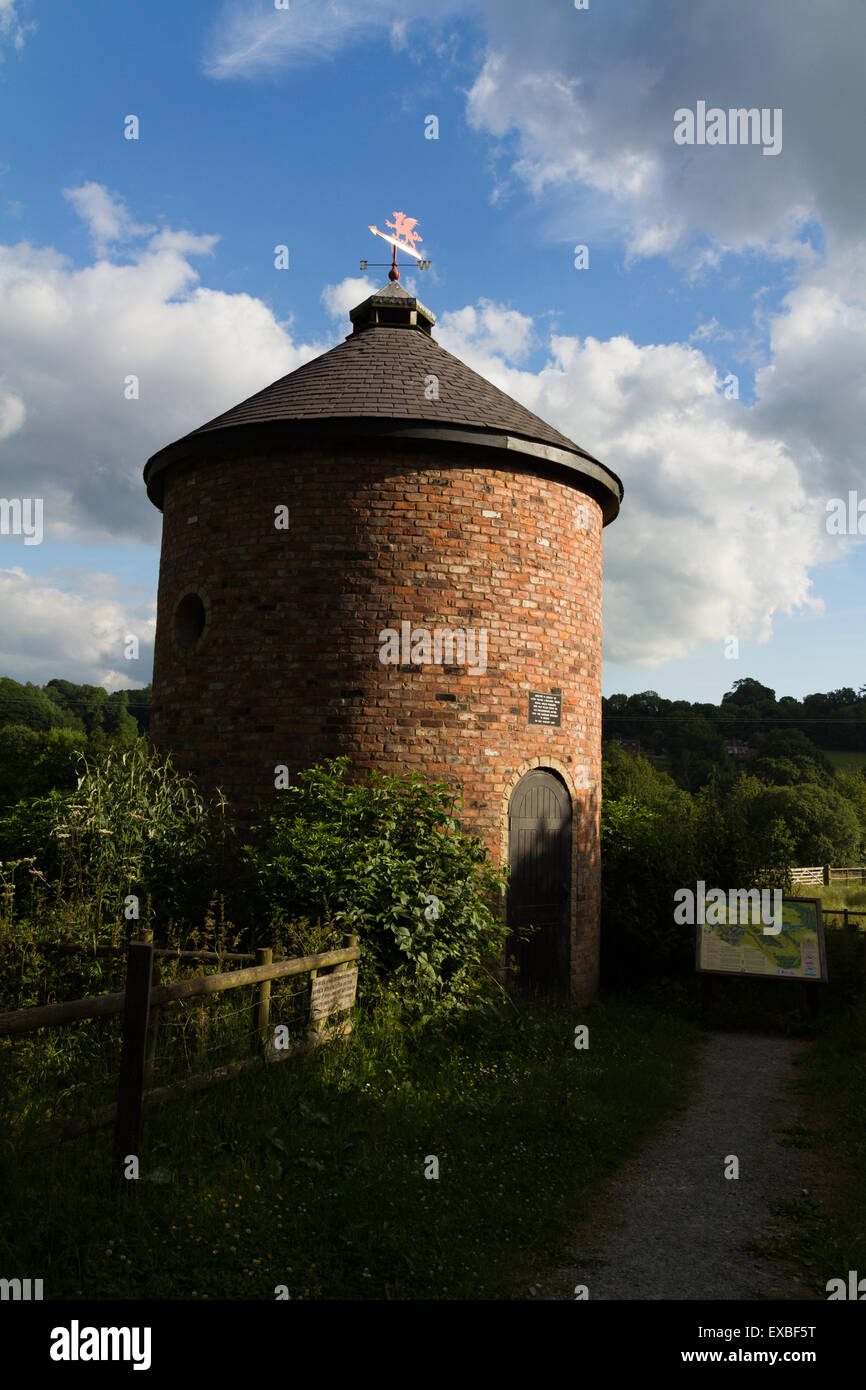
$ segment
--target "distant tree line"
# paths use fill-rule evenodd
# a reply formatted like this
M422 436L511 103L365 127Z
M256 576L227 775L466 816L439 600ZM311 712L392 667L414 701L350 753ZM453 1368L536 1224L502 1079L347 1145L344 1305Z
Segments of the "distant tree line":
M0 677L0 807L12 805L23 799L44 795L52 789L75 789L79 755L95 757L115 747L131 747L149 728L151 688L107 692L103 687L70 682L56 677L43 686Z
M748 768L756 776L780 783L832 779L832 766L819 753L823 749L866 753L866 686L806 695L801 701L786 695L777 700L775 691L750 677L737 680L719 704L665 699L652 690L629 696L619 694L603 699L603 740L639 740L641 755L666 758L666 768L680 787L693 792L707 783L712 774L720 774L732 784L738 774L737 760L726 753L725 742L736 739L758 750L759 757ZM815 766L804 769L797 761L808 757Z

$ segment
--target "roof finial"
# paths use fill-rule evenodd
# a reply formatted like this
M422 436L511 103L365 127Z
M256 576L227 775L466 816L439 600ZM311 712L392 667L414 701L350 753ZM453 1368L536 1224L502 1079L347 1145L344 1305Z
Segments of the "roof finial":
M415 229L418 225L417 219L406 216L404 212L394 211L394 222L386 220L386 226L392 228L396 235L392 236L382 232L374 225L369 225L369 230L392 245L392 260L388 278L393 282L399 281L400 276L397 260L397 251L402 250L421 262L421 269L429 267L429 262L423 262L421 255L415 248L414 243L423 239ZM368 263L364 261L363 267L365 270Z

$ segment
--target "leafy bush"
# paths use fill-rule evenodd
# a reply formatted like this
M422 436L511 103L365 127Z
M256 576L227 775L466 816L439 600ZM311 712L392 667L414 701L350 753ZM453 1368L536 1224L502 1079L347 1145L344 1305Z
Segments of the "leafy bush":
M694 825L689 796L679 792L682 803L679 816L646 806L635 797L603 799L601 815L602 839L602 964L604 983L617 987L684 971L694 939L692 930L673 923L674 891L695 880L695 864L693 847Z
M126 749L114 748L92 761L80 754L77 789L20 802L0 816L0 862L18 861L11 882L18 895L34 880L54 903L88 903L92 923L116 921L123 914L125 898L131 894L148 901L156 930L170 920L201 921L214 895L230 875L231 829L222 800L210 804L200 795L192 779L180 774L169 760L149 750L144 739ZM5 873L7 896L10 879Z
M456 813L458 800L446 784L428 782L417 775L405 778L371 773L365 782L349 782L347 757L323 763L299 775L297 783L282 793L276 810L266 809L256 822L246 854L257 883L264 912L330 919L341 931L360 933L367 975L397 983L407 1002L438 1008L460 1007L481 987L508 935L493 906L505 877L491 866L484 843L464 831Z
M73 729L53 728L45 731L30 729L24 725L10 723L0 729L0 807L15 805L20 800L46 795L51 789L72 790L76 787L78 761L87 744L87 735Z

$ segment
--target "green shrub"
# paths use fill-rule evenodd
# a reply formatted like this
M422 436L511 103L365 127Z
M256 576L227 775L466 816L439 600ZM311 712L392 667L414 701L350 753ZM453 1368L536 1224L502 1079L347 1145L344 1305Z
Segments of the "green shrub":
M494 907L505 877L491 866L484 843L463 831L456 810L459 802L447 784L428 782L416 775L404 778L371 773L366 781L348 782L349 760L341 757L305 771L256 822L246 855L257 882L262 909L273 917L280 914L329 919L342 931L360 933L367 977L396 983L407 1001L424 1008L455 1008L469 1001L483 986L508 934Z
M10 881L17 898L19 912L32 907L32 885L55 907L72 902L88 905L91 923L114 922L123 916L126 896L138 896L142 915L147 900L157 938L169 921L201 922L215 893L231 878L232 830L222 801L207 802L190 779L176 771L170 760L148 749L144 738L125 749L115 747L96 759L80 755L76 789L19 802L0 816L0 862L7 864L4 880L8 899ZM17 861L10 880L9 863Z

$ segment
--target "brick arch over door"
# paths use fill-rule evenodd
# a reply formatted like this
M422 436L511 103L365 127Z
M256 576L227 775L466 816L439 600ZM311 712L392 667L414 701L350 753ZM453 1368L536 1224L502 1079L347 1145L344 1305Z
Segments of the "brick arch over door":
M518 966L517 985L522 992L565 1001L569 994L574 845L572 798L564 777L548 767L538 764L513 781L507 811L507 848L510 876L507 897L507 921L512 928L531 926L537 929L528 942L511 938L509 949Z

